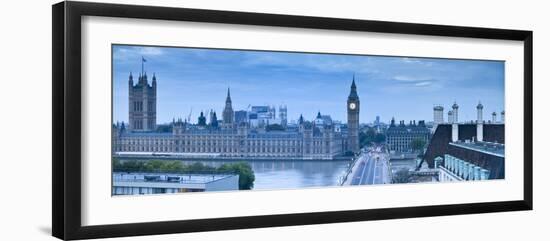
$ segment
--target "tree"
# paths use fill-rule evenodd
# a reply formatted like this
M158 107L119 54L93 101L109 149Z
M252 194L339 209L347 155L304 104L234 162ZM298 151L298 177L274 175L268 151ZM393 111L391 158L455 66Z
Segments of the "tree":
M121 163L120 160L114 157L112 159L112 166L113 170L114 170L121 167Z
M369 146L370 146L372 142L374 142L375 137L376 135L375 131L371 128L370 128L365 132L361 132L359 133L359 137L360 147Z
M345 151L343 155L344 156L354 156L355 153L352 151Z
M368 145L369 143L368 139L367 138L367 134L363 132L360 132L359 135L359 140L360 146L361 148Z
M372 140L374 140L374 138L376 134L375 130L372 128L368 128L368 130L366 132L367 139Z
M392 179L392 183L408 183L410 179L410 174L408 170L406 169L401 169L394 174Z
M200 162L196 162L190 165L187 165L184 171L191 172L211 172L216 171L216 168L209 166L206 165Z
M183 172L185 168L181 161L164 161L160 168L160 171L165 172L170 172L179 173Z
M421 152L424 148L425 144L426 146L426 141L424 139L418 138L416 138L412 140L410 144L411 149L412 149L417 152Z
M240 161L242 162L232 163L228 163L224 164L218 168L218 171L223 172L233 172L238 174L239 176L239 190L248 190L252 189L254 185L255 177L254 173L249 163L248 162Z
M385 142L386 138L386 135L385 135L381 133L377 133L374 139L374 142L379 144Z
M140 161L132 160L125 160L123 161L113 158L113 165L112 167L114 171L127 172L132 171L137 172L142 171L146 171L145 168L144 162Z
M359 136L360 147L369 146L373 144L371 143L375 143L379 144L385 142L386 137L384 134L380 133L376 133L375 129L373 128L368 128L366 132L361 132L360 131Z
M161 171L166 172L168 168L164 168L164 165L166 165L163 161L159 160L152 160L150 161L145 162L145 170L148 172L159 172Z

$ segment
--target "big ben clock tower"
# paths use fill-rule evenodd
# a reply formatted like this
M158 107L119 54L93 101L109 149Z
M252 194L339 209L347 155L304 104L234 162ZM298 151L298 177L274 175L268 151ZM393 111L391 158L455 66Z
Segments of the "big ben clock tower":
M348 140L347 151L351 151L355 153L359 151L359 118L360 102L359 97L357 93L355 82L355 77L354 75L349 95L347 101L347 114L348 136Z

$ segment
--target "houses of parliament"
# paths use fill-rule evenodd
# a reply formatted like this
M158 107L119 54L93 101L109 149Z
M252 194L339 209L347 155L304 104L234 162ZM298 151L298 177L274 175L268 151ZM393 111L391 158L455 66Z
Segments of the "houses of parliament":
M154 74L150 84L146 73L140 73L136 84L131 73L128 80L128 90L129 118L128 123L114 123L112 127L113 149L113 156L134 155L169 156L191 158L211 158L234 159L240 158L253 159L289 159L330 160L338 156L359 152L359 110L360 104L354 77L351 86L346 105L347 113L347 125L332 120L331 115L323 115L319 112L314 120L305 120L301 115L297 123L288 124L286 120L286 107L279 109L279 118L274 117L276 108L263 108L259 107L244 111L233 111L231 94L228 88L222 119L218 119L215 112L210 113L209 119L202 111L195 124L186 119L173 120L168 131L157 128L156 118L157 92L157 79Z

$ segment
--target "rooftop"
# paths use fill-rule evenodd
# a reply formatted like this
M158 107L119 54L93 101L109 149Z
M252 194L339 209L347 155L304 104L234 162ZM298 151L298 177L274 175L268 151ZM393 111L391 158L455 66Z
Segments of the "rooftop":
M417 133L419 132L424 133L428 133L431 131L425 126L413 125L409 125L403 126L399 125L397 126L392 126L388 128L387 133L389 134L410 132Z
M504 158L505 152L505 146L504 144L489 142L454 142L449 144L452 145L472 150L489 154L497 156L502 157Z
M147 132L125 132L120 135L123 136L134 136L151 137L156 137L167 136L171 136L172 134L172 132L154 132L151 131Z
M248 134L248 137L265 138L296 138L300 136L298 131L296 130L292 131L279 131L259 132L252 132Z
M182 184L204 184L216 181L236 175L236 174L229 173L223 174L224 173L212 174L184 174L162 173L139 173L117 172L113 172L113 182L136 182L159 183Z

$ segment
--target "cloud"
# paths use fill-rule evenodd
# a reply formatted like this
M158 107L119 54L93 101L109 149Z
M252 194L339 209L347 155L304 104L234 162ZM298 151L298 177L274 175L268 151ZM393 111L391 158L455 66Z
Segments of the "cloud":
M398 84L416 87L424 87L432 85L435 81L434 79L427 77L415 77L402 75L398 75L393 77L393 81L397 81Z
M434 63L430 61L418 59L419 58L402 57L404 58L400 58L401 61L408 64L417 64L429 67L433 65Z
M398 75L393 77L394 80L402 82L415 82L425 80L428 78L420 78L408 76L400 75Z
M164 53L164 52L161 48L155 47L137 47L137 52L138 54L150 56L151 55L156 55L154 56L163 55Z
M142 56L146 58L146 60L148 56L160 56L165 54L165 52L162 48L158 47L148 47L134 46L130 47L126 46L115 46L114 49L113 58L116 60L125 61L133 59L138 59Z
M402 61L406 63L420 63L421 61L419 60L406 57L400 59L402 60Z
M377 69L373 67L368 56L345 56L341 55L309 54L283 53L260 53L254 52L252 53L245 53L245 60L241 63L245 66L272 66L297 69L307 69L327 73L349 72L364 73L378 73Z
M428 81L424 81L422 82L418 82L414 84L415 86L419 87L428 86L432 84L432 82Z

